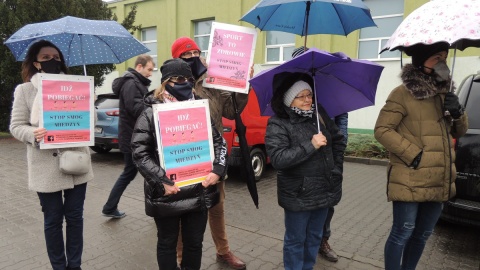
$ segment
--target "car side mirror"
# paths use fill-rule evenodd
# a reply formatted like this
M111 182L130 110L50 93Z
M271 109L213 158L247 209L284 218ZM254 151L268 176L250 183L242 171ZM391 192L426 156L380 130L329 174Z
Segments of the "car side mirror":
M474 82L480 82L480 75L475 75L473 79Z

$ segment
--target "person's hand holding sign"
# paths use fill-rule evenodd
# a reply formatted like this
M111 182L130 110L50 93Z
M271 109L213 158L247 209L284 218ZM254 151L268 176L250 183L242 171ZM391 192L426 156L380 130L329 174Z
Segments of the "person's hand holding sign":
M164 196L166 196L178 193L180 190L181 189L177 186L176 182L173 186L167 184L163 184L165 191Z
M201 182L203 187L208 187L208 186L217 184L220 178L220 176L212 172L207 175L205 180Z
M35 129L33 133L34 133L35 139L35 140L37 143L41 141L47 133L47 130L44 128L38 128L36 129Z

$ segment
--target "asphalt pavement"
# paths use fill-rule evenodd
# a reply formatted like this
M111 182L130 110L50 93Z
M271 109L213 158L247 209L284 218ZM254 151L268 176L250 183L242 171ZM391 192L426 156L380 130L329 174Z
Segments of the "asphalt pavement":
M153 219L144 214L143 179L139 174L127 189L118 207L128 215L119 221L101 216L101 210L116 179L123 169L122 154L116 151L103 155L92 153L95 179L88 184L84 215L85 220L83 264L81 269L158 269L156 261L156 228ZM340 257L337 263L328 262L319 256L314 269L329 269L374 270L383 268L383 250L391 225L391 204L386 201L386 166L347 162L344 166L343 198L335 208L330 244ZM27 189L26 151L24 145L13 139L2 139L0 146L0 269L51 269L46 251L43 233L43 218L37 194ZM235 169L230 172L226 185L226 222L231 250L247 263L247 269L253 270L262 269L266 270L283 269L282 254L284 226L283 221L283 210L277 205L275 170L269 167L264 178L257 184L261 208L256 209L250 197L246 186ZM480 229L440 222L428 242L417 270L445 269L480 270ZM204 243L202 269L217 270L231 268L215 260L215 248L207 226Z

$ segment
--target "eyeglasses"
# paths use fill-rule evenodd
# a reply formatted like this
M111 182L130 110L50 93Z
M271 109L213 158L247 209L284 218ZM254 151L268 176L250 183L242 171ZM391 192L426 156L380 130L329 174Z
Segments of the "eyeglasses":
M187 81L191 83L194 83L195 81L196 80L192 77L187 78L182 76L175 76L168 79L172 82L177 83L185 83Z
M309 99L313 99L313 93L309 93L309 94L301 96L296 96L295 99L298 99L304 101L308 98Z
M200 55L200 51L196 50L196 51L191 52L193 51L184 52L182 55L181 53L181 57L188 58L196 56L195 57L201 56Z

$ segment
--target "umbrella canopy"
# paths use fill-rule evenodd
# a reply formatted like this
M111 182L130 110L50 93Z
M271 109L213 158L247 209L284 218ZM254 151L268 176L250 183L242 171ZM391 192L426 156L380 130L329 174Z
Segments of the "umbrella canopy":
M431 44L439 42L445 42L449 43L451 48L462 50L468 47L480 47L480 0L437 0L428 2L412 12L410 15L405 18L387 42L381 52L388 50L392 51L397 50L403 51L408 47L412 46L419 43L427 44Z
M373 62L361 60L352 60L342 53L335 53L333 54L313 48L297 57L269 70L262 71L249 81L256 93L262 115L273 115L270 102L273 95L273 79L276 74L283 72L301 72L310 74L314 78L315 92L316 99L325 109L331 118L338 115L368 106L374 105L377 86L383 67Z
M366 27L376 26L371 16L369 8L360 0L338 1L340 0L317 0L313 1L297 0L262 0L243 16L240 20L250 23L261 30L266 31L277 31L293 33L299 35L304 36L312 34L325 34L346 35L355 30Z
M12 52L17 61L23 61L31 44L38 40L48 40L57 46L63 53L67 66L76 66L92 64L103 64L108 63L113 64L123 62L137 55L148 52L150 50L136 39L121 25L115 21L97 20L91 20L67 16L59 19L47 22L30 24L26 25L13 34L5 43L5 44Z

